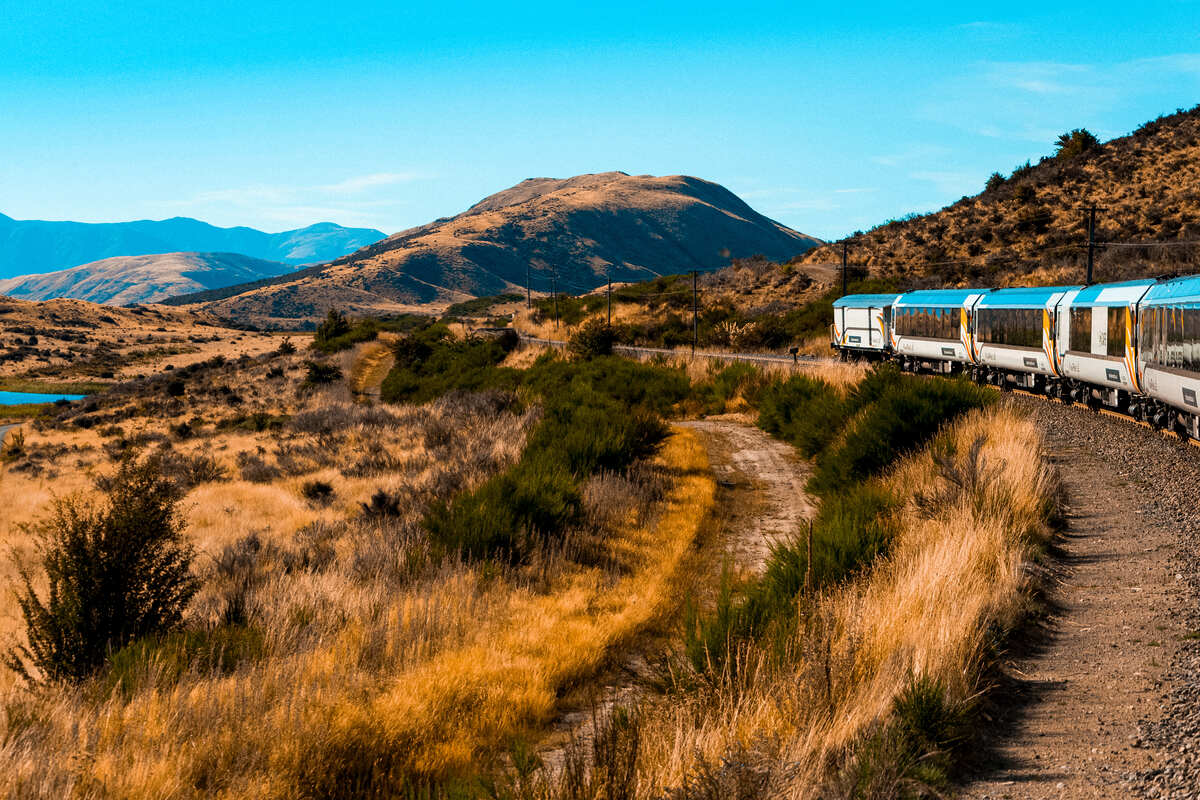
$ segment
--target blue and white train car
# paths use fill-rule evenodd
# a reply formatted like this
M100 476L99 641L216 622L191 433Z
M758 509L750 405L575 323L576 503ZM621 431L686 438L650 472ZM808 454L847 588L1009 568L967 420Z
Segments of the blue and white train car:
M891 308L898 294L863 294L845 296L833 302L834 319L831 329L831 346L844 354L860 358L884 358L890 350L889 332L891 327Z
M1078 291L1080 286L998 289L983 294L975 304L972 315L973 326L971 340L975 379L999 385L1007 383L1031 389L1057 389L1060 368L1056 334L1060 303L1068 293Z
M1135 323L1138 305L1156 280L1147 279L1115 283L1093 285L1067 293L1063 299L1058 322L1058 338L1060 345L1067 344L1061 355L1061 371L1073 398L1124 410L1128 405L1131 392L1137 392L1135 358L1136 336Z
M1137 360L1139 389L1149 400L1135 406L1131 411L1141 418L1200 439L1200 311L1200 277L1193 276L1165 281L1152 286L1146 293L1137 310Z
M892 307L892 347L906 369L921 369L945 373L956 372L972 361L970 315L974 305L987 290L923 290L905 293L897 297Z

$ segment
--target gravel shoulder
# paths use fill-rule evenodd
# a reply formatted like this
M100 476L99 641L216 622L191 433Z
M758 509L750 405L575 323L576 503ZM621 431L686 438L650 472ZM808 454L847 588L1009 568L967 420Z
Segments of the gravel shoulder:
M994 705L996 727L985 734L977 776L961 793L966 798L1100 798L1200 796L1200 763L1177 763L1186 738L1196 750L1200 696L1200 664L1191 635L1197 628L1196 597L1200 567L1197 533L1200 496L1200 450L1134 424L1073 407L1017 395L1010 399L1039 422L1066 489L1066 527L1051 560L1052 577L1044 614L1011 648L1002 661Z

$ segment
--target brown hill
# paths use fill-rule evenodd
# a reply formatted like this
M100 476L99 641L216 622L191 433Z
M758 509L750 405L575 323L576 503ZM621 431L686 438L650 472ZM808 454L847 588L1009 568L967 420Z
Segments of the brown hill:
M124 305L134 303L152 303L175 295L219 288L294 272L293 266L232 253L181 253L113 257L59 271L0 280L0 294L27 300L46 300L54 298L70 298L111 305Z
M896 278L902 286L1007 285L1017 282L1084 281L1088 206L1098 207L1096 241L1116 244L1097 250L1095 281L1197 270L1200 265L1200 106L1148 122L1132 134L1100 144L1081 132L1065 136L1056 155L1017 168L1009 178L995 174L981 194L963 199L937 212L890 221L850 239L849 263L868 265L875 276ZM832 264L840 259L840 242L810 250L803 261L808 264Z
M563 179L534 178L484 199L461 214L399 233L329 264L249 287L237 295L228 290L195 298L221 317L251 324L279 325L314 320L333 305L352 313L397 313L421 304L444 303L524 288L528 268L535 290L549 291L554 273L561 291L586 291L611 278L615 281L640 280L658 275L719 268L734 258L760 254L774 260L790 259L821 243L760 215L724 187L689 176L634 176L614 172Z

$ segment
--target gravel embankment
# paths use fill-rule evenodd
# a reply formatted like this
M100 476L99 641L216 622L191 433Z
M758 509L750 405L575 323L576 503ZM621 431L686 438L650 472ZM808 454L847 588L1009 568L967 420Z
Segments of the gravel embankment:
M1041 424L1051 448L1085 448L1097 454L1114 475L1136 487L1143 507L1120 512L1139 514L1145 525L1172 532L1174 542L1171 557L1173 576L1180 586L1169 612L1178 636L1157 708L1147 708L1139 720L1139 733L1131 738L1130 746L1155 751L1155 767L1144 771L1125 773L1120 777L1127 792L1150 798L1200 798L1200 448L1126 421L1078 408L1017 395L1010 400L1029 412Z

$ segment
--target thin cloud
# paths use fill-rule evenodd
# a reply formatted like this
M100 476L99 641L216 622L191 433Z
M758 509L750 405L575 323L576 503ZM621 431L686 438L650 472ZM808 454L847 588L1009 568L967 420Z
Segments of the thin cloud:
M428 175L412 172L378 172L349 177L335 183L310 185L258 184L204 191L174 205L194 213L205 214L209 208L220 208L223 217L231 206L244 212L243 216L253 217L272 224L298 227L316 221L332 221L345 225L384 228L388 218L397 206L406 205L406 199L397 197L387 188L429 179Z
M376 188L421 180L423 176L417 173L403 173L381 172L346 179L340 182L315 188L320 191L335 194L356 194Z

